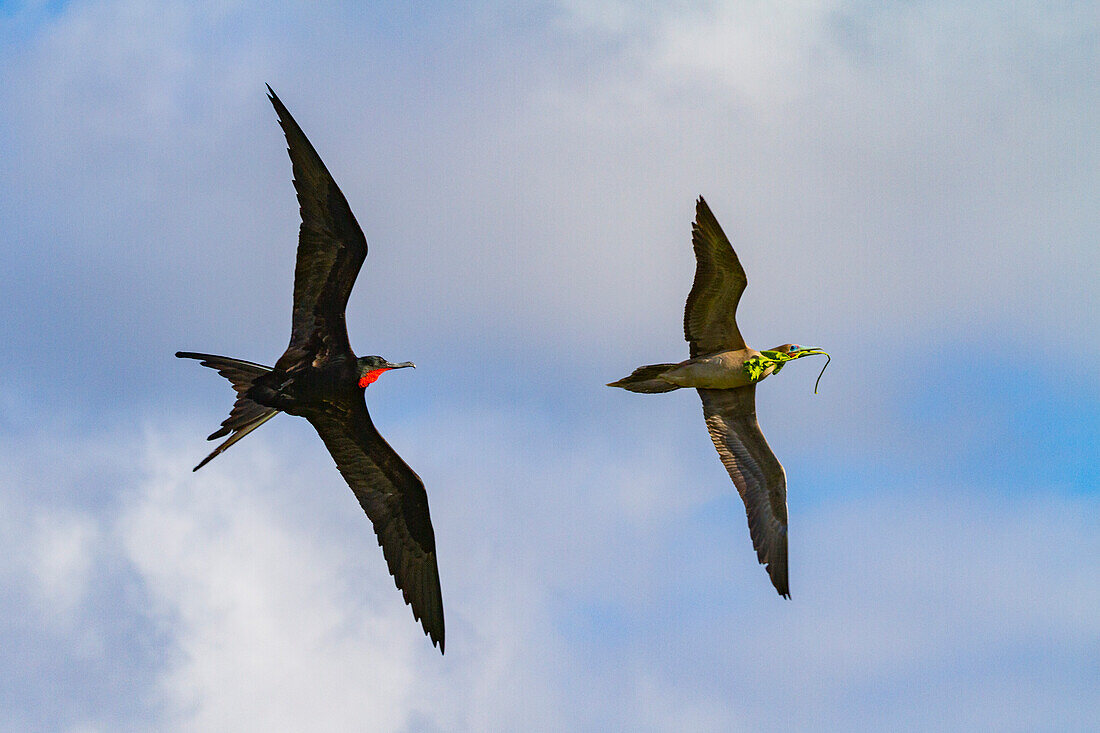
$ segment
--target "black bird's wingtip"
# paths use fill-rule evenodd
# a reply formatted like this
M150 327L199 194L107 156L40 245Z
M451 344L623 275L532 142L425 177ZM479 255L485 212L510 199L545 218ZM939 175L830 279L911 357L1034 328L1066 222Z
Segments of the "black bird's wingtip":
M289 114L289 113L281 100L271 87L270 85L265 84L267 91L267 97L275 108L280 117L280 123L284 113Z
M418 614L414 610L414 618L419 621L425 634L429 639L433 646L439 649L441 655L445 655L445 628L443 628L442 621L438 627L434 624L428 623L426 617ZM406 604L410 603L406 597Z
M289 112L286 110L285 106L269 84L265 84L267 91L267 97L275 109L277 114L279 117L280 125L282 125L284 114L289 116Z

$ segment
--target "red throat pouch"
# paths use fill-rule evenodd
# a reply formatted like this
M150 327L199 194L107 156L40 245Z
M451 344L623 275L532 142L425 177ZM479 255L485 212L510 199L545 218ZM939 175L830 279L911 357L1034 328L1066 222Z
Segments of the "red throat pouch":
M382 368L371 370L362 375L357 385L361 388L365 388L376 381L383 372L389 370L389 368Z

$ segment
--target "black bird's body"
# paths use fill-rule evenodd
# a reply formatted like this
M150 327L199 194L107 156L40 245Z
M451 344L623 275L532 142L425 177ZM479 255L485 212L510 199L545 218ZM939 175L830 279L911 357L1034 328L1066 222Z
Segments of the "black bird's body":
M302 218L296 262L291 341L273 368L228 357L180 351L178 357L197 359L229 380L238 396L229 416L209 439L230 436L196 467L195 471L279 412L304 417L314 426L374 526L392 577L433 643L444 649L444 621L434 536L423 482L376 430L365 404L365 388L387 370L414 366L410 363L391 363L378 356L357 358L350 348L345 322L345 309L356 278L367 253L367 242L345 199L310 142L270 87L269 96L286 136Z

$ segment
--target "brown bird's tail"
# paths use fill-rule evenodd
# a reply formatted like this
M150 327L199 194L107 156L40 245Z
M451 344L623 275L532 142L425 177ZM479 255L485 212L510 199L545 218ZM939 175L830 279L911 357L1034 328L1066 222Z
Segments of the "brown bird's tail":
M640 393L663 393L681 388L660 378L659 376L677 364L666 364L644 365L634 370L632 374L617 381L606 385L613 387L620 387L629 391Z
M231 434L229 438L222 443L192 470L196 471L252 431L277 414L277 409L261 405L244 396L257 378L271 371L270 367L227 357L191 352L177 352L176 357L200 360L201 365L215 369L221 375L229 380L238 396L229 416L221 424L221 428L206 438L212 440Z

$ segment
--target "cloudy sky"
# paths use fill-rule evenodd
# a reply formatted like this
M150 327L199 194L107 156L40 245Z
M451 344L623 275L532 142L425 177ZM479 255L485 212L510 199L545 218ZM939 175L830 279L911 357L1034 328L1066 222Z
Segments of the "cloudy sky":
M754 2L546 0L538 3L357 2L282 4L0 0L0 369L0 728L7 730L583 730L1084 730L1100 716L1100 296L1100 19L1092 2ZM282 416L194 475L233 396L217 375L171 356L184 348L272 363L287 343L297 219L289 162L263 83L279 92L341 184L372 246L347 312L353 348L419 365L380 380L367 394L377 426L428 485L447 614L447 655L432 649L395 590L367 521L307 423ZM760 349L789 341L825 347L836 360L813 395L817 365L801 361L758 390L760 422L789 475L792 601L778 598L752 552L742 506L709 441L695 394L637 395L603 387L640 364L686 358L680 318L693 273L689 228L698 194L707 198L750 274L739 318L748 341Z

